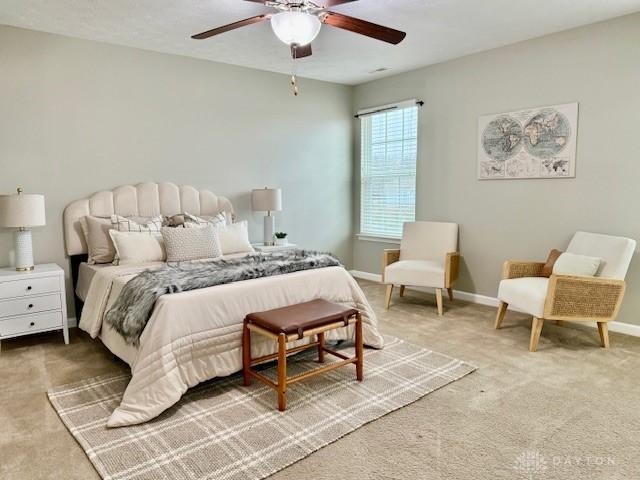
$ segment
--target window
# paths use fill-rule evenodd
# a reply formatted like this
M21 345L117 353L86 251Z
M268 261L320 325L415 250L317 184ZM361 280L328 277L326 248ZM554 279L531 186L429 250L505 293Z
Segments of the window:
M361 235L394 238L401 238L403 222L415 220L415 205L418 109L415 100L392 106L381 107L377 110L387 110L379 113L361 113L361 197L360 230Z

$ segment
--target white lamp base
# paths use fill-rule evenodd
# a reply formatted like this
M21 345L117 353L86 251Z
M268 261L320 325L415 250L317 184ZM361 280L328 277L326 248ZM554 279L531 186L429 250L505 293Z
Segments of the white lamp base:
M273 239L274 238L275 220L274 216L270 215L264 216L264 245L268 246L272 246L274 244Z
M32 235L30 230L23 229L15 231L16 271L29 271L34 269L32 242Z

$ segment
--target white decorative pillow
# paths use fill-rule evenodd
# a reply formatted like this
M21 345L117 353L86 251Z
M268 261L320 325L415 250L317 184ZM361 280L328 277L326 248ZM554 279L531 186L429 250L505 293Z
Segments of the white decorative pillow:
M178 262L205 259L217 258L222 254L216 229L211 225L200 228L181 228L163 227L161 231L165 246L166 252L167 262Z
M120 265L142 263L157 261L164 261L166 257L163 238L160 233L132 232L122 232L112 229L108 232L115 246L116 254L113 264Z
M234 223L235 217L233 213L226 211L222 211L221 214L224 215L226 222L227 225L230 225Z
M599 268L601 262L600 258L575 254L568 252L563 252L558 258L553 266L553 274L560 275L594 276Z
M221 212L214 216L204 216L200 217L186 212L183 214L184 218L184 228L196 228L203 227L209 225L217 226L227 224L225 215Z
M121 232L144 232L148 233L152 232L159 233L162 227L164 219L161 215L149 218L139 217L123 217L119 215L111 215L112 228Z
M250 243L248 235L248 223L246 220L229 225L219 226L217 230L220 244L223 255L235 253L251 252L255 251Z
M84 216L80 221L82 230L86 239L88 254L87 264L97 264L110 263L114 260L115 250L113 243L109 236L109 230L113 227L109 218L105 218L90 216Z

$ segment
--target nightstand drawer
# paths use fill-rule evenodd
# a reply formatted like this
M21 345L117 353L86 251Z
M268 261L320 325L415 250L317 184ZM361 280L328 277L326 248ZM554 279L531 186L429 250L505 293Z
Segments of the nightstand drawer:
M54 295L34 296L23 297L10 300L0 301L0 317L7 317L19 315L28 314L61 309L61 303L60 294L52 294Z
M60 292L61 288L60 281L60 276L53 276L49 277L43 277L30 279L9 281L0 283L0 299L12 298L30 295L37 295L47 293Z
M49 329L54 329L56 326L62 328L63 324L62 313L58 311L56 312L49 312L30 315L25 315L11 318L7 318L0 320L0 337L3 337Z

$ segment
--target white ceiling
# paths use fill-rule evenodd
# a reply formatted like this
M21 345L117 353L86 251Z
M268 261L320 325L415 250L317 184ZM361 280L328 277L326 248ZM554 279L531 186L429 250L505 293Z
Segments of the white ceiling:
M408 37L399 45L395 46L325 25L313 45L314 55L296 62L299 76L347 84L356 84L476 52L634 12L640 10L640 0L360 0L333 8L339 12L406 31ZM183 55L276 72L291 73L292 63L288 47L277 40L268 22L249 26L202 41L191 40L189 35L272 10L259 4L238 0L0 0L0 23L9 25L150 50ZM379 68L389 68L386 72L370 73Z

